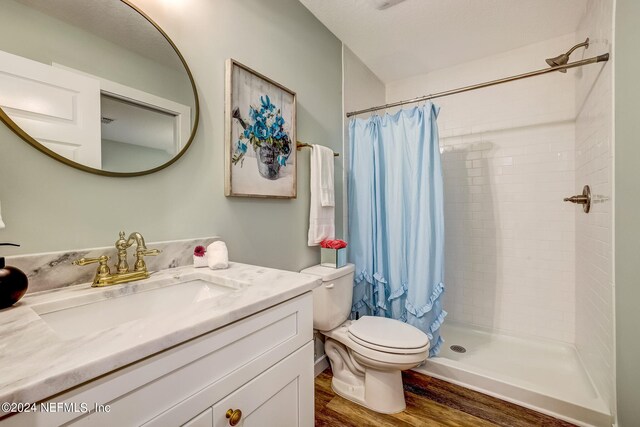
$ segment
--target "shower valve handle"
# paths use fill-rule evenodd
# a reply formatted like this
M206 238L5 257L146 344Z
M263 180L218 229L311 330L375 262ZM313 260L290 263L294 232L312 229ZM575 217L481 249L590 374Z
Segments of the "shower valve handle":
M566 202L570 202L578 204L586 204L588 201L588 197L581 195L575 195L575 196L564 198L565 203Z
M591 194L589 185L584 185L583 191L581 195L577 195L565 198L564 199L565 202L570 202L575 204L579 204L583 205L583 209L585 213L589 213L591 204Z

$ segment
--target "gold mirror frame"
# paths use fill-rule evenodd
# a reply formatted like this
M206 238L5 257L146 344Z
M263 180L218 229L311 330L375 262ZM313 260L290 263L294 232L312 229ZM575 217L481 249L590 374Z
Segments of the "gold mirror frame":
M36 149L54 159L64 164L83 171L103 176L118 177L131 177L147 175L161 170L169 166L178 160L187 150L190 146L195 136L199 122L199 100L194 78L183 56L169 36L163 31L161 27L146 14L128 0L120 0L120 2L131 8L143 17L164 37L174 50L182 63L188 76L193 90L195 109L195 115L190 137L185 146L172 159L161 165L148 170L136 172L113 172L89 167L73 161L54 152L38 142L21 128L6 114L4 110L0 107L0 120L12 130L17 135Z

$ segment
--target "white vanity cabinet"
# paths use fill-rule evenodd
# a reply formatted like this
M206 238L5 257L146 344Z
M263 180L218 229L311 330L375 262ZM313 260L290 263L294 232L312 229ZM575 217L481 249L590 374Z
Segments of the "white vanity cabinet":
M185 425L190 427L253 426L269 427L310 426L314 425L313 380L312 306L311 292L297 297L171 348L56 396L48 401L74 405L88 404L90 412L23 413L6 418L0 424L10 426L50 426L63 424L77 426L135 426L160 427ZM231 419L227 418L228 410L242 412ZM108 408L108 412L93 411L97 402L99 408Z

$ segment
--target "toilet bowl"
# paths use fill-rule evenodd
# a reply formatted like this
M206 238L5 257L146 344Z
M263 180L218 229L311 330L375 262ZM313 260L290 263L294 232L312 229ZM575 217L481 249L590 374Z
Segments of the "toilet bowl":
M325 352L329 360L333 371L332 388L338 395L378 412L390 414L403 411L406 407L402 382L401 371L418 366L427 359L429 348L429 341L426 334L414 327L397 320L380 317L364 316L355 321L347 320L351 309L354 271L353 264L337 269L321 266L310 267L301 272L322 277L324 283L313 291L314 303L314 329L318 330L325 338Z

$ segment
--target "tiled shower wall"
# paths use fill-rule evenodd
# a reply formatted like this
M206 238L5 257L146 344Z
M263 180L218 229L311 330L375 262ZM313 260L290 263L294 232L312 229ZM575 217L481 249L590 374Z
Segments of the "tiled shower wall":
M612 134L613 118L613 62L584 68L576 81L576 175L574 192L578 192L586 184L590 185L594 201L591 212L587 215L576 210L576 348L587 370L601 395L614 408L613 330L613 315L612 234L612 180L613 148ZM590 0L587 5L587 12L577 34L577 40L582 41L590 36L591 45L584 55L591 56L612 51L612 38L613 2L609 0Z
M564 203L561 198L575 194L575 70L566 74L556 73L436 100L441 109L439 119L445 187L446 267L445 309L449 312L449 320L505 332L570 342L574 341L575 295L575 206ZM574 44L575 33L500 54L387 85L387 103L408 98L546 67L544 58L556 55Z

